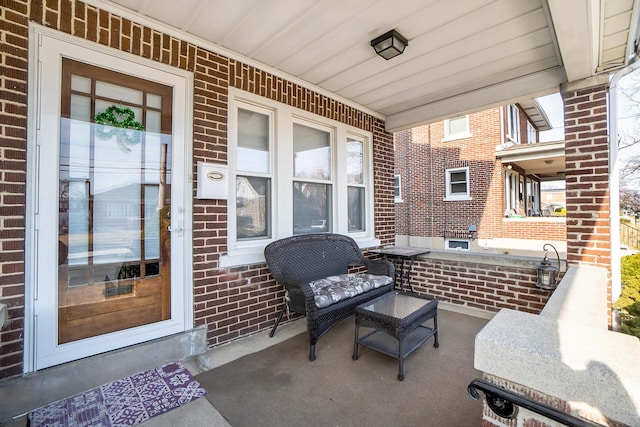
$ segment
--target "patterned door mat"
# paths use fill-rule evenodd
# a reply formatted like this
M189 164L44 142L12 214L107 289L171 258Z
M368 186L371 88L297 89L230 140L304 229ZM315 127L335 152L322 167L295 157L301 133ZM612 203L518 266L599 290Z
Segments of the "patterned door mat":
M107 427L132 426L169 411L205 395L206 391L181 363L173 363L135 374L113 382L105 384L90 390L49 404L29 412L29 426Z

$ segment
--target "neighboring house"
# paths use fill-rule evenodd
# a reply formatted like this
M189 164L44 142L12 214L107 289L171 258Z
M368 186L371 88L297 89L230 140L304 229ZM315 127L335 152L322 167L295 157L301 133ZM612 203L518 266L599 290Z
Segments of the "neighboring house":
M506 105L395 133L395 158L396 244L440 249L508 254L539 255L545 242L552 243L562 252L566 252L566 219L558 211L564 207L564 141L538 143L538 132L549 129L548 119L535 101ZM552 193L545 190L548 183L552 183Z

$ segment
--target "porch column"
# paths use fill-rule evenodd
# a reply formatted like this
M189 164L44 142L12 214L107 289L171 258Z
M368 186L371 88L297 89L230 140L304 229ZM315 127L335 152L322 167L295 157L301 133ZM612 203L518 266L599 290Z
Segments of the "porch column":
M609 157L608 111L608 79L599 79L567 84L561 88L564 105L566 172L567 262L571 265L592 265L604 267L608 272L608 303L610 308L611 300L611 242L609 175L610 170Z

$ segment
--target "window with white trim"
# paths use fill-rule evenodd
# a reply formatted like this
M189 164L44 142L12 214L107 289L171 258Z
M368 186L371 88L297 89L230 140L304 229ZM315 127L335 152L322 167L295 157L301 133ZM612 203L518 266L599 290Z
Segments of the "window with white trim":
M366 169L364 160L365 144L362 138L348 137L346 145L347 175L348 217L348 232L362 232L366 231L366 195L367 191L364 172Z
M446 239L445 242L445 249L448 250L466 251L470 251L470 241L465 239Z
M273 120L273 111L248 104L241 104L237 109L236 184L235 188L236 202L236 236L238 240L262 239L271 237L271 211Z
M507 119L508 131L507 136L509 140L516 143L520 143L520 137L519 114L519 109L515 105L511 104L507 106Z
M239 265L260 261L266 244L274 240L297 234L332 232L349 235L362 244L376 244L373 233L372 148L373 135L368 132L273 101L230 88L229 129L229 157L230 173L236 184L231 190L228 206L228 254L221 258L222 266Z
M530 144L535 143L537 142L536 131L535 127L529 122L527 122L527 143Z
M402 199L401 179L401 175L395 175L394 178L394 200L396 203L404 201Z
M444 120L444 141L468 138L472 136L470 132L469 125L469 115L466 115Z
M446 201L463 200L471 200L469 188L469 167L462 167L464 168L446 169Z

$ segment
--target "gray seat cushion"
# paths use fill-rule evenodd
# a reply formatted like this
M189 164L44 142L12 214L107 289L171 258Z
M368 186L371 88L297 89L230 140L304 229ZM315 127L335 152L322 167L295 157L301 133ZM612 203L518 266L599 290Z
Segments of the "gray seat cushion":
M389 284L394 280L391 277L379 275L374 275L366 273L350 273L325 278L310 282L309 284L314 293L314 297L315 303L318 308L323 308L342 300L353 297L368 291Z

